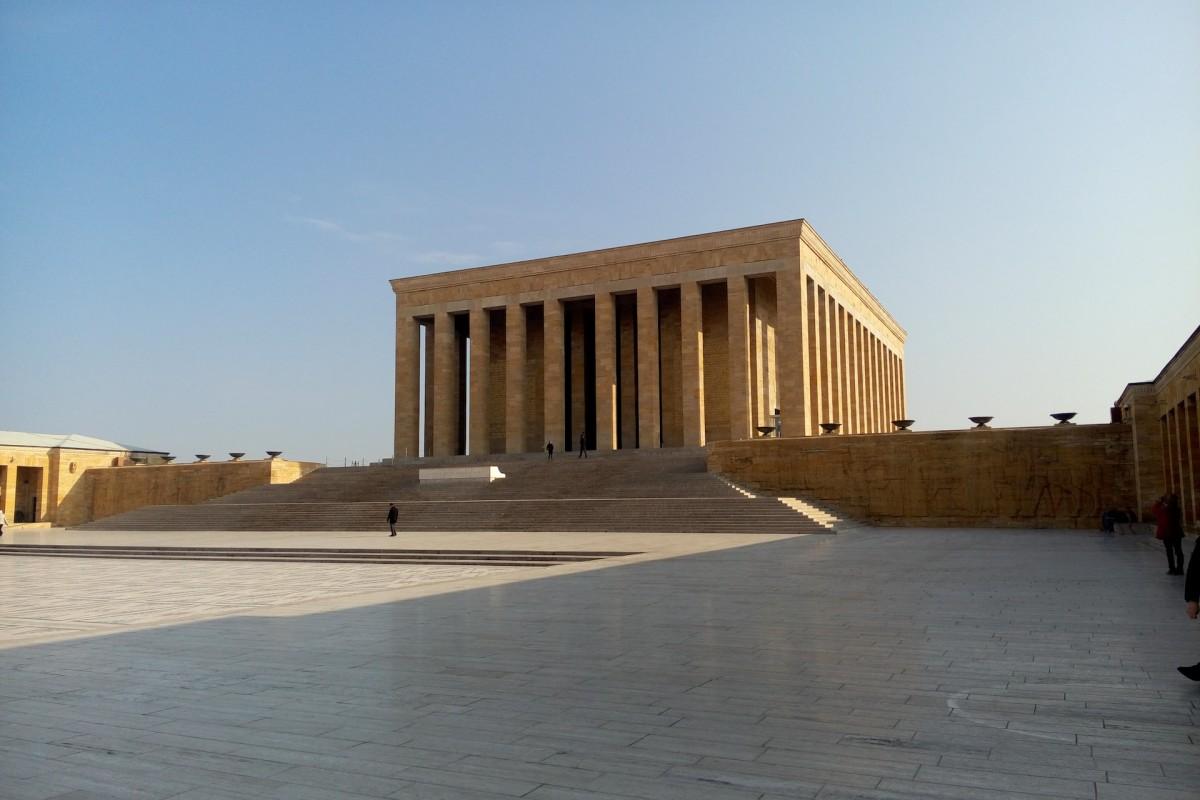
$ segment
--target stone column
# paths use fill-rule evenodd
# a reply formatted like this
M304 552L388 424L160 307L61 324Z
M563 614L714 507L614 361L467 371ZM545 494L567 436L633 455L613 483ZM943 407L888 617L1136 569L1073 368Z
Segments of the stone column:
M544 406L543 421L545 442L553 442L556 450L563 455L567 452L565 424L565 402L566 392L564 370L564 314L562 304L558 298L549 297L544 300L543 323L543 386Z
M838 355L841 360L841 403L845 410L846 421L842 431L853 434L854 428L854 377L850 370L850 316L850 312L846 311L845 306L838 306L838 335L841 340L838 350Z
M1182 475L1179 442L1178 417L1175 408L1168 408L1163 418L1166 429L1165 441L1167 446L1168 476L1168 491L1179 493Z
M458 441L458 375L456 330L453 315L445 311L437 311L434 318L434 381L433 396L434 438L432 452L434 456L450 456L456 454Z
M883 407L882 430L886 431L890 429L890 420L895 418L893 411L893 393L890 351L886 344L881 344L881 354L882 376L884 390L883 395L884 400Z
M596 401L595 405L596 421L596 449L601 452L617 449L617 394L616 312L615 297L603 286L599 286L595 295L594 306L594 353Z
M422 324L425 332L424 359L424 392L423 405L424 411L422 457L428 457L433 455L434 428L434 395L433 391L435 380L435 351L436 331L434 321L431 320Z
M865 325L858 324L858 359L859 363L858 374L859 383L863 388L863 433L871 433L874 429L875 416L871 416L871 403L875 401L871 393L871 350L870 346L871 336Z
M876 380L876 363L875 336L868 330L865 339L867 372L866 377L868 392L868 423L870 432L878 432L878 405L879 401L878 386Z
M884 389L884 404L881 430L888 432L891 428L890 420L895 418L893 412L890 354L890 350L886 343L881 342L881 354L882 374Z
M888 369L887 357L888 353L887 347L881 340L877 340L877 345L879 361L879 377L881 389L880 418L880 430L885 431L889 430L890 408Z
M894 352L892 355L892 420L887 421L900 420L900 361Z
M880 432L883 428L883 346L878 337L871 336L871 359L875 366L875 431Z
M810 404L810 377L809 338L807 322L807 301L805 287L806 276L802 267L798 266L776 272L777 297L778 381L780 406L783 423L782 433L787 436L803 436L811 433L814 422Z
M821 422L828 421L824 399L824 388L822 371L819 292L815 281L807 280L805 290L806 302L805 312L809 336L807 354L811 364L809 371L811 412L810 431L813 435L821 433L819 426Z
M750 376L749 316L749 303L747 282L744 277L734 276L727 279L727 296L729 359L730 438L734 440L753 438L752 427Z
M652 287L638 287L637 292L637 353L639 448L656 448L660 446L661 432L659 383L659 345L657 299L655 291Z
M490 325L489 312L481 307L473 307L470 311L470 404L468 449L471 455L486 455L490 453L489 438L489 394L490 354Z
M402 308L397 306L395 369L395 418L393 458L398 459L418 457L420 410L420 324Z
M826 377L828 388L826 395L827 405L831 422L838 422L845 426L845 420L841 410L840 373L837 362L836 315L836 303L827 291L822 291L822 333L824 344L823 349L827 366Z
M4 465L3 510L7 521L11 525L15 520L18 464L14 463Z
M518 303L511 303L506 306L505 357L505 431L506 453L519 453L525 451L525 416L526 394L525 378L526 344L526 322L524 308Z
M844 365L846 370L846 433L859 433L863 423L858 418L858 399L860 391L858 384L858 364L854 347L854 318L849 309L844 309L844 320L842 320L842 334L846 339L845 348L846 353Z
M899 410L900 418L904 419L908 418L907 410L906 395L904 365L904 361L902 356L898 356L899 384Z
M682 383L682 398L684 446L702 446L705 442L705 400L703 392L704 380L702 298L699 283L692 281L681 283Z
M1200 522L1200 428L1197 424L1196 408L1198 404L1193 396L1183 398L1179 407L1182 417L1183 443L1189 478L1185 486L1191 498L1191 509L1190 522Z
M866 433L871 431L870 405L871 401L867 339L867 332L861 322L856 322L856 351L858 366L857 377L860 393L859 399L860 419L860 432Z

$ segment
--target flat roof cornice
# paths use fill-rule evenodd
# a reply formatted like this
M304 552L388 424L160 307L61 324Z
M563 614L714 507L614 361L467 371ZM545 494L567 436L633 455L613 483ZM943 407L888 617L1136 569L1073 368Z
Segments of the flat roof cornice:
M573 253L427 274L389 280L394 292L399 293L458 286L466 284L565 271L583 267L604 266L725 247L800 238L804 224L803 218L640 243L636 243Z

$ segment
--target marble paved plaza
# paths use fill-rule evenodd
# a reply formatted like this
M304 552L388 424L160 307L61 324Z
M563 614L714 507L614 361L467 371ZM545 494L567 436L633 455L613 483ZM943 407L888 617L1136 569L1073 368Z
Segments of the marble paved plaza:
M1180 678L1174 666L1200 660L1200 625L1183 617L1181 579L1166 576L1163 554L1144 539L1075 532L867 530L832 536L431 535L402 537L401 546L641 550L643 555L553 568L197 563L0 557L0 798L176 798L184 800L371 798L586 800L967 799L1195 800L1200 794L1200 686ZM380 547L378 536L277 534L254 543ZM145 534L105 534L103 542L144 541ZM181 535L162 535L155 541L178 545Z

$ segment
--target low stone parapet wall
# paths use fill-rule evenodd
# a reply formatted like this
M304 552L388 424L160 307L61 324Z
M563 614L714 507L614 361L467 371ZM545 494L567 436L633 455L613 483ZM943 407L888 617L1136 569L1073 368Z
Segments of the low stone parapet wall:
M1131 437L1128 425L1059 425L1046 427L827 436L714 442L709 448L708 469L741 484L772 492L790 492L833 505L852 518L884 526L1084 528L1099 528L1100 513L1111 508L1136 510Z
M322 464L281 459L249 460L100 468L87 470L84 478L72 491L70 501L63 504L55 524L62 526L71 526L152 505L181 505L192 504L262 485L292 482L318 468Z
M461 481L470 482L484 482L489 483L495 480L506 478L505 474L495 465L485 466L451 467L421 468L418 472L419 482L432 482Z

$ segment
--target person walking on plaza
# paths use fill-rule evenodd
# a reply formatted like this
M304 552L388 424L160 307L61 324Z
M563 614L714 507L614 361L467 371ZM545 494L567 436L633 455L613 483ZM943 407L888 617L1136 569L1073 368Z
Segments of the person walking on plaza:
M391 502L387 516L390 532L390 537L394 537L397 535L395 526L398 520L398 510L394 503Z
M3 535L7 526L7 522L6 518L2 509L0 509L0 536L4 536Z
M1189 560L1185 582L1185 592L1186 612L1188 617L1195 621L1200 614L1200 539L1198 539ZM1200 681L1200 662L1192 666L1178 667L1178 671L1186 677L1193 681Z
M548 460L552 460L554 451L554 446L553 442L548 442L545 448L548 456Z
M579 439L579 458L587 458L587 448L586 433L581 433Z
M1156 521L1156 538L1163 541L1169 565L1168 575L1183 575L1184 561L1181 543L1183 535L1182 522L1182 511L1177 494L1172 492L1158 499L1151 508Z

